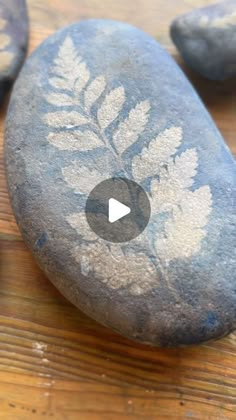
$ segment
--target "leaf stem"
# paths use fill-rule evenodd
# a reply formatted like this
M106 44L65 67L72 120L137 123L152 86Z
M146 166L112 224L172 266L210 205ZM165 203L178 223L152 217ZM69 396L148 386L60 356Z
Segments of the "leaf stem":
M104 132L104 130L102 131L97 122L93 119L91 117L86 111L85 114L85 115L94 131L96 131L96 132L103 142L107 148L113 156L118 163L120 168L127 177L128 179L129 177L129 176L123 164L122 158L118 152L116 152L110 143ZM81 106L81 111L82 109L82 104Z

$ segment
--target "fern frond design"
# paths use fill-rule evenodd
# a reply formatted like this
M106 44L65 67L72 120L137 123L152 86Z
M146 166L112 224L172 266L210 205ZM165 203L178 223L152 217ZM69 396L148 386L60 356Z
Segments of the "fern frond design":
M13 59L13 53L7 49L10 47L11 43L11 39L9 35L5 32L3 31L6 27L7 23L4 19L0 18L0 71L3 73L8 70L9 67Z
M90 275L94 276L110 288L115 290L123 288L127 290L128 289L131 294L135 296L141 295L154 288L158 284L158 280L156 277L156 270L154 266L146 255L142 253L131 255L124 255L119 245L113 245L111 253L106 245L102 242L98 243L89 245L89 254L86 246L77 247L72 251L75 258L81 265L81 270L83 274L87 276Z
M101 142L97 135L90 131L86 130L83 132L75 131L72 133L69 131L64 131L57 133L50 133L48 137L49 142L56 146L59 150L66 150L75 151L77 150L86 151L101 147Z
M122 87L118 87L110 92L105 98L98 111L97 116L99 125L103 131L118 117L118 116L120 112L125 101L125 95L124 88Z
M46 96L47 101L49 104L62 107L63 106L70 106L74 105L74 102L73 98L69 95L65 93L59 93L53 92Z
M182 137L182 129L179 127L173 127L166 130L151 141L147 147L144 147L140 155L135 156L132 163L132 169L133 175L136 180L140 182L144 181L146 177L152 176L159 171L162 166L168 163L170 159L176 152L181 143Z
M83 115L78 112L74 111L69 112L63 111L59 111L61 112L54 112L46 114L44 121L50 126L54 128L67 128L67 129L76 127L87 124L88 122L87 118Z
M115 133L113 139L117 150L121 154L130 146L135 143L138 138L144 130L148 121L148 114L150 107L149 101L146 100L137 104L135 108L131 110L127 119L119 124L118 130Z
M212 198L209 186L204 186L193 192L189 191L183 194L178 207L176 205L173 211L173 215L165 222L164 234L157 238L155 245L156 251L160 258L168 264L173 260L177 258L188 258L198 253L201 248L201 243L206 235L204 228L211 212Z
M109 88L103 74L92 78L84 59L78 55L72 38L67 37L59 49L58 54L54 61L49 81L51 92L44 95L51 109L43 116L43 120L49 129L48 140L52 146L63 151L76 152L74 161L62 169L62 176L68 187L76 194L88 195L95 186L107 178L108 161L114 163L114 177L118 168L126 177L142 184L149 180L150 188L148 192L152 209L151 221L159 217L163 224L162 233L151 240L148 234L142 234L143 240L147 241L153 255L156 255L157 264L163 277L167 277L168 265L175 259L190 258L199 253L206 234L206 228L212 207L212 198L210 187L206 185L194 190L194 184L198 168L198 154L196 148L189 148L180 153L179 150L183 143L183 128L173 126L156 135L147 143L143 137L150 118L151 105L149 100L138 101L133 107L127 110L127 100L125 89L120 85ZM105 243L92 232L83 213L76 213L67 215L66 220L83 240L83 245L73 250L74 257L81 265L83 275L93 274L110 288L115 289L128 288L131 294L136 295L142 294L158 286L159 278L157 268L152 259L141 251L134 254L125 253L119 244L112 245L112 254L109 245ZM141 137L146 142L140 153L134 155L128 169L124 155ZM106 152L107 163L100 166L96 164L97 152ZM78 153L85 153L90 163L87 168L78 157ZM127 111L123 118L123 109ZM135 243L139 248L139 239ZM163 213L165 218L160 218Z
M186 190L192 186L194 182L194 177L197 173L198 159L196 149L187 149L187 151L178 156L173 160L170 161L168 165L161 167L159 174L159 182L155 178L151 183L152 207L154 213L159 213L172 210L174 206L178 206L178 204Z
M90 170L87 166L83 166L77 163L73 163L75 164L69 166L62 169L62 173L67 184L77 193L85 194L88 196L90 192L94 189L97 184L107 179L95 169Z
M151 186L151 190L152 210L154 215L164 213L168 213L169 217L165 223L164 228L164 234L158 237L155 243L155 249L157 254L167 266L171 261L178 258L189 258L199 253L202 241L205 237L206 233L204 229L211 212L212 202L212 196L209 186L203 186L193 192L188 189L194 185L194 178L197 174L198 160L197 151L194 149L188 149L179 156L174 159L170 160L168 164L160 169L159 176L159 180L153 179Z
M102 94L103 93L106 86L106 82L104 76L100 76L93 80L85 92L85 107L87 112L90 112L91 107L93 106L95 102L99 99Z
M86 80L88 71L82 60L78 55L76 49L72 40L70 37L67 37L64 42L59 49L58 55L54 62L54 66L52 70L54 74L53 79L49 79L49 83L53 86L60 89L71 90L75 88L76 83L81 73L81 80Z

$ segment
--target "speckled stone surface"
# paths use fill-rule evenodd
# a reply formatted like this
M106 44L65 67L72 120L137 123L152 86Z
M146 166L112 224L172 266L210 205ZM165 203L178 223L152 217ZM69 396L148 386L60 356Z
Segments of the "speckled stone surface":
M236 76L236 0L229 0L206 7L194 10L187 14L181 16L175 19L171 26L171 35L172 39L182 56L184 60L191 68L205 77L214 80L224 80Z
M11 200L16 218L24 238L39 264L49 278L67 298L91 317L132 339L158 346L186 345L216 338L226 334L236 327L236 232L235 193L236 167L233 158L204 106L182 72L165 50L146 34L131 26L113 21L89 20L63 29L46 40L27 61L14 87L7 116L5 139L6 170ZM90 228L85 217L86 200L93 187L107 178L121 176L135 181L145 189L151 204L151 217L148 225L141 235L127 243L111 243L101 239Z
M15 79L20 69L26 54L28 41L28 18L25 0L0 0L0 104L4 94Z

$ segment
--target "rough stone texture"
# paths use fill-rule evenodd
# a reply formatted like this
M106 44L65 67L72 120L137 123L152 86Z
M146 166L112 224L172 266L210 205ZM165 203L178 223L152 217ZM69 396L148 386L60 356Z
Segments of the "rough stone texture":
M4 94L16 77L20 69L26 54L28 41L28 18L25 0L0 0L0 104Z
M236 0L230 0L203 8L194 10L189 13L179 17L171 24L171 36L173 41L177 47L186 63L193 69L205 77L214 80L224 80L236 75Z
M24 238L44 272L69 300L98 321L135 340L159 346L186 345L216 338L226 334L235 328L236 300L236 233L235 195L236 167L233 158L208 113L194 90L172 58L151 37L128 25L112 21L88 20L63 29L46 40L27 61L14 87L7 118L5 137L6 168L10 195L15 215ZM123 244L109 243L97 237L89 228L84 213L86 198L94 186L103 180L115 176L121 176L137 181L148 193L151 205L151 219L146 229L138 238Z

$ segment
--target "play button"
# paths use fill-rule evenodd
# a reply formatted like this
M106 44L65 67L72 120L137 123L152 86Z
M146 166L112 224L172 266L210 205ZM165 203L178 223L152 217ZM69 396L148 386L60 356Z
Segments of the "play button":
M123 204L117 200L113 198L109 199L109 214L108 218L110 223L113 223L119 220L127 215L131 212L131 209L127 206Z
M147 195L142 187L133 181L125 178L110 178L98 184L90 193L86 203L86 213L87 221L90 227L99 237L108 241L117 243L130 241L138 236L144 230L148 223L150 216L150 204Z

